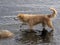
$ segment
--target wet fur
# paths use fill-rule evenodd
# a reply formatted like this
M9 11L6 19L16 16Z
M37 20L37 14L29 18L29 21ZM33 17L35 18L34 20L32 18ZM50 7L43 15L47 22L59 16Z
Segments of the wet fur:
M51 18L57 17L56 16L57 12L54 8L50 8L51 11L52 9L53 13L48 15L42 14L18 14L17 18L21 21L27 23L29 23L27 24L31 27L29 28L32 29L34 25L40 24L40 22L45 29L45 25L46 25L51 28L52 28L53 31L54 29Z

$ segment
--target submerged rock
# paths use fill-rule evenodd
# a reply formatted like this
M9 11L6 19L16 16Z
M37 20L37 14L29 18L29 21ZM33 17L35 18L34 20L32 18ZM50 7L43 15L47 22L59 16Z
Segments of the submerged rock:
M0 38L8 38L13 37L14 34L11 32L7 30L0 30Z

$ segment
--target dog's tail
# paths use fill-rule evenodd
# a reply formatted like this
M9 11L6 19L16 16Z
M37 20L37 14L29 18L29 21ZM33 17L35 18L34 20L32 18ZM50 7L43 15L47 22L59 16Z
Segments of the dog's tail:
M49 9L53 11L53 13L47 16L50 18L55 18L57 14L57 13L56 9L52 8Z

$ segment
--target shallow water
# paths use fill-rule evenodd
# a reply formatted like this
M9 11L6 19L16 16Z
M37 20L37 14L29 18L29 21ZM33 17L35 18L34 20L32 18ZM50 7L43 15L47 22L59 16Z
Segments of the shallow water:
M15 35L13 38L2 39L0 40L0 45L60 45L60 15L59 14L60 14L60 1L59 0L0 0L0 28L1 30L7 29L7 30L12 31ZM41 43L40 37L34 33L27 33L27 34L30 34L26 36L26 35L23 35L23 34L26 34L26 33L24 33L18 30L20 30L20 22L19 21L15 21L13 18L17 16L18 13L28 13L28 14L50 14L52 12L49 10L50 7L54 7L57 11L58 12L57 17L53 20L53 23L55 28L55 30L54 29L53 36L51 38L53 39L50 42L47 42L46 41ZM37 25L36 27L34 27L34 30L42 30L41 26L40 25ZM27 29L28 28L28 26L23 26L24 29ZM21 40L19 40L21 38L23 39L22 41ZM28 41L29 39L31 42ZM40 34L37 32L37 34ZM17 40L16 40L16 37L17 37ZM29 35L31 36L29 37ZM27 39L25 39L26 37ZM24 43L27 42L27 43ZM33 36L33 35L35 35ZM23 40L25 40L23 41ZM48 29L49 30L49 29ZM22 35L22 36L21 35ZM27 41L26 40L27 40ZM32 44L31 44L32 43Z
M59 27L58 29L59 25L57 21L56 25L54 22L55 26L55 28L56 28L53 33L53 37L51 34L48 38L48 35L46 38L48 39L44 41L43 39L42 41L40 34L41 36L41 32L38 31L43 31L39 29L41 28L37 28L41 26L38 25L35 30L34 28L34 31L36 32L30 32L28 30L30 29L24 29L28 26L23 26L23 28L18 27L20 26L20 24L16 24L2 25L1 24L0 29L5 29L6 31L6 29L14 33L16 35L12 37L14 38L1 39L0 42L1 45L41 45L39 44L44 45L60 45L60 40L59 35L60 37L59 33L60 35ZM28 32L26 32L27 30ZM20 31L20 29L21 29L21 30Z

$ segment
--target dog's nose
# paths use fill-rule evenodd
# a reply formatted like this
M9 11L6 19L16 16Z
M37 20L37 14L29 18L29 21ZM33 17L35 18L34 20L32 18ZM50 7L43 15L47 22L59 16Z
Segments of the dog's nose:
M17 21L19 19L16 17L12 18Z

